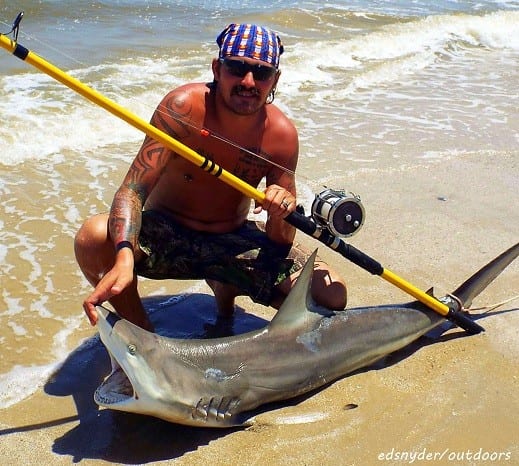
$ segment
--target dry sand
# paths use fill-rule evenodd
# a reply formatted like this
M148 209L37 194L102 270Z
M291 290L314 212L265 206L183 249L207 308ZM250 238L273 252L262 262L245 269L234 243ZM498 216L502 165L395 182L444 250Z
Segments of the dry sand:
M486 333L469 337L456 328L436 339L423 339L362 372L350 375L307 397L284 403L278 408L259 415L253 428L225 430L203 429L175 425L147 417L96 409L91 394L107 362L98 344L76 351L77 359L70 374L63 367L60 386L49 384L31 397L0 413L0 456L4 465L125 463L129 464L158 463L185 465L215 464L282 465L342 465L407 464L417 455L413 464L519 464L519 311L517 300L479 321L486 329ZM333 182L360 193L367 211L366 225L350 242L423 290L435 284L438 294L454 289L462 281L519 239L519 164L517 154L464 154L439 163L424 160L423 166L359 174ZM409 297L378 277L373 277L321 246L320 253L342 271L349 282L350 306L403 302ZM480 296L474 306L496 303L519 293L519 260ZM270 312L244 301L239 303L250 311L264 314ZM302 236L299 240L312 247L318 243ZM85 327L84 336L94 332Z

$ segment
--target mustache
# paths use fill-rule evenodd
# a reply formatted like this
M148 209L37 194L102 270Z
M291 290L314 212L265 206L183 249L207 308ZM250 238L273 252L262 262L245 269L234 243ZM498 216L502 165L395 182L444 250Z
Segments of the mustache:
M258 89L254 87L249 88L245 86L241 85L237 85L232 89L232 93L235 94L239 94L243 92L251 93L252 94L256 96L257 96L261 95Z

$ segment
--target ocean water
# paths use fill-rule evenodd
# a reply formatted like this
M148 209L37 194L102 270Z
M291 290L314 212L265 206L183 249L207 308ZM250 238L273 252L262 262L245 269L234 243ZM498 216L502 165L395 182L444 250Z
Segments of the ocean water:
M21 44L147 120L163 95L175 86L188 81L211 81L210 62L217 52L215 38L228 22L256 22L277 29L285 45L276 102L293 120L300 131L301 153L298 174L303 203L324 185L332 187L335 179L342 174L417 164L423 161L473 152L490 153L499 161L499 154L517 153L519 129L519 1L290 1L176 1L114 0L92 1L37 0L24 2L25 14L18 39ZM93 213L108 210L113 195L142 140L142 134L1 49L0 54L0 320L0 408L10 407L34 392L77 343L77 334L91 335L80 305L90 288L77 268L73 254L73 236L84 219ZM0 3L0 32L7 33L19 10L13 1ZM168 290L162 282L155 291Z

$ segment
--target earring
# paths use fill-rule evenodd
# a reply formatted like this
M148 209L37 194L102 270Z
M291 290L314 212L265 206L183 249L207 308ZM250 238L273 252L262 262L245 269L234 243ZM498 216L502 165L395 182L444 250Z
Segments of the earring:
M266 104L270 104L274 102L276 89L275 87L273 88L272 88L267 98L266 103Z

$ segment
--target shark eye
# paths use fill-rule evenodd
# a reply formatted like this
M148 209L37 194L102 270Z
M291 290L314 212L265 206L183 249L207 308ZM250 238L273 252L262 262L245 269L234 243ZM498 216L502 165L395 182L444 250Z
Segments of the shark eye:
M137 349L135 345L133 344L129 344L127 348L129 353L132 355L135 355L137 351Z

